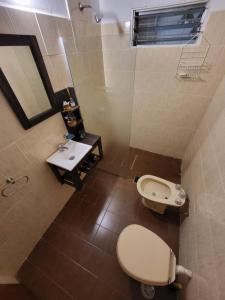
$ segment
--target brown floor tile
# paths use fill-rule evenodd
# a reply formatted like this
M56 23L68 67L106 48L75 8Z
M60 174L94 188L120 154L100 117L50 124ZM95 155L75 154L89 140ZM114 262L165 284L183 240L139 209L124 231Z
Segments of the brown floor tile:
M135 149L116 149L116 154L99 166L106 171L96 168L86 180L82 191L75 192L65 207L48 230L21 269L19 273L19 279L41 300L50 299L59 300L69 299L84 300L88 299L99 300L103 299L112 300L139 300L143 298L140 292L140 284L126 275L119 266L116 255L116 244L119 233L128 225L134 223L142 225L159 235L173 250L178 258L179 216L179 211L170 207L163 216L155 213L143 206L135 184L133 180L134 176L140 176L146 174L152 174L176 182L180 182L180 161L175 159ZM156 288L155 300L176 300L176 294L167 287ZM124 177L116 176L108 172L119 175Z
M18 276L19 280L25 284L28 289L32 291L32 293L38 298L36 299L47 300L69 300L73 299L74 300L74 298L61 288L58 286L51 280L45 276L42 272L37 269L27 261L23 264L23 265L18 274Z
M101 226L117 234L119 234L123 229L125 227L130 224L134 223L132 219L126 218L124 216L120 216L109 211L107 211L105 215L101 224Z
M54 246L59 248L63 253L72 259L86 269L93 273L98 275L98 271L102 266L102 261L104 254L104 252L93 245L81 239L76 235L66 230L62 227L56 224L53 225L44 236L47 241Z
M93 292L91 299L94 300L128 300L128 298L122 295L116 291L112 289L112 288L105 284L101 281L98 280L98 281Z
M136 185L132 180L119 178L116 185L114 188L112 196L112 200L108 208L108 210L112 213L117 214L122 216L126 216L132 218L135 216L140 200L141 202L141 198L140 196L137 192Z
M99 248L111 255L116 255L116 250L115 252L118 235L108 230L101 226L100 226L92 242L95 245Z
M20 284L0 284L0 299L5 300L37 300L37 299L24 285Z
M50 278L65 290L76 299L89 299L94 288L96 283L96 277L91 274L83 269L72 260L59 252L61 250L58 250L42 240L35 248L35 249L31 255L28 259L35 267L42 270L46 277Z
M75 230L74 231L75 234L82 239L87 241L90 242L92 241L100 225L98 224L94 224L92 220L86 220ZM102 216L103 218L103 213L105 212L102 212Z
M100 279L102 279L106 285L112 287L121 294L129 299L133 299L132 279L127 276L122 270L118 262L116 257L110 256L109 255L104 257L104 268L102 268L99 275Z

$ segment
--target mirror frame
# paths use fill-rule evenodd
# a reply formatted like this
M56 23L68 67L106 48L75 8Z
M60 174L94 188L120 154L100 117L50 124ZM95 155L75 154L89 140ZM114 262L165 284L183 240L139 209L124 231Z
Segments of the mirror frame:
M1 68L0 69L0 88L9 104L19 120L25 129L28 129L58 112L56 108L56 101L55 96L45 65L39 46L37 41L36 36L30 35L1 34L0 34L0 46L29 46L34 60L46 92L50 103L51 104L51 108L29 119L28 118L15 94L8 81Z

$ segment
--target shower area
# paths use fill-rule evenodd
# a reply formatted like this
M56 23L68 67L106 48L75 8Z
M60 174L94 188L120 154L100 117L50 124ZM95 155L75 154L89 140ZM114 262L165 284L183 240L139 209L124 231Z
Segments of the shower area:
M129 149L132 112L132 108L134 85L134 72L136 56L136 49L130 46L130 22L119 23L116 16L111 13L107 13L101 14L98 1L87 2L68 1L68 5L70 16L70 35L63 38L63 44L71 76L71 80L75 88L86 130L85 131L101 135L104 149L105 159L100 163L100 168L118 174L124 168L120 168L126 163L129 156L130 148Z

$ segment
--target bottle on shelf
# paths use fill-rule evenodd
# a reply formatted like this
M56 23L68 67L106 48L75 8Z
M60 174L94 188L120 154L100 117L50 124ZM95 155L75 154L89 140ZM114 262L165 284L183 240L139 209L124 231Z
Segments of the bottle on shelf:
M70 104L71 108L73 108L77 105L76 104L73 98L71 96L70 98Z
M64 100L63 103L63 110L66 111L70 111L71 110L70 101Z

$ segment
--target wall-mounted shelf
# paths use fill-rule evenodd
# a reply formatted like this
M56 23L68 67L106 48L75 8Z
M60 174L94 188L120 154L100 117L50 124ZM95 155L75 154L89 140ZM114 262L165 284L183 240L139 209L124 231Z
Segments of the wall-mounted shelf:
M67 88L60 91L56 93L56 95L58 99L59 104L58 105L62 115L64 122L69 133L74 135L76 140L77 141L81 141L83 137L85 134L85 130L80 108L75 92L73 88L69 87L67 90ZM72 97L75 103L75 107L71 107L68 109L63 109L63 101L68 101Z
M84 178L97 164L103 157L103 151L102 147L101 136L96 135L85 132L85 128L77 98L73 87L69 87L55 93L57 109L61 114L66 126L68 131L71 135L71 139L78 142L91 146L91 149L79 163L80 164L76 165L72 171L69 171L62 168L49 163L49 165L60 183L64 184L68 184L74 186L79 191L82 187ZM75 103L75 107L71 109L67 110L63 110L63 101L67 101L72 97ZM67 118L68 115L76 119L76 124L73 128L68 125ZM98 150L96 155L96 149Z
M81 106L77 105L73 108L68 109L70 110L65 110L65 108L62 112L62 113L66 113L73 112L79 109L80 107Z
M210 67L207 63L206 60L209 50L211 46L208 40L202 35L202 39L200 45L196 45L191 43L193 38L186 44L185 45L182 49L177 68L176 77L177 79L182 80L199 81L203 81L201 74L209 72Z

